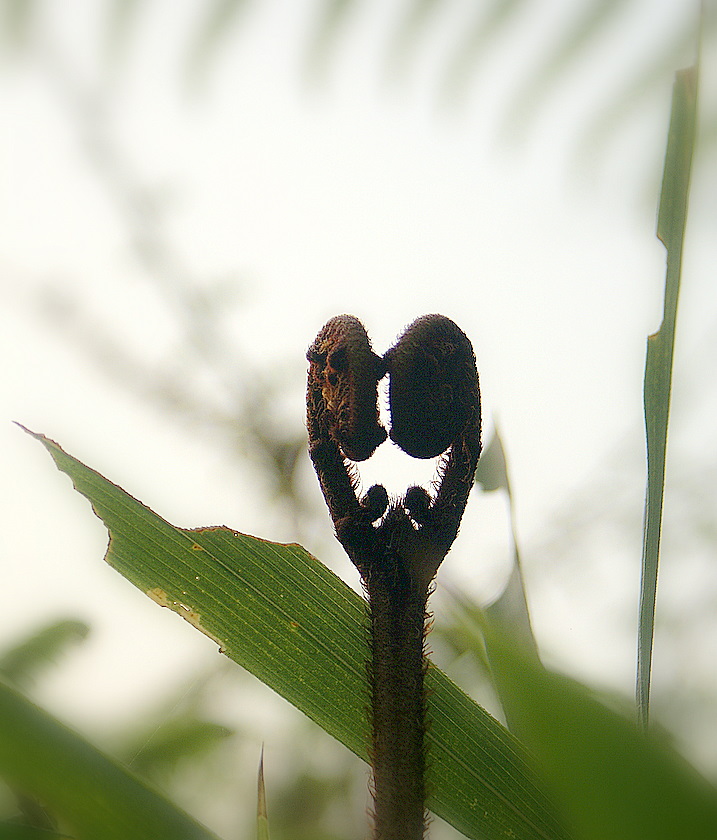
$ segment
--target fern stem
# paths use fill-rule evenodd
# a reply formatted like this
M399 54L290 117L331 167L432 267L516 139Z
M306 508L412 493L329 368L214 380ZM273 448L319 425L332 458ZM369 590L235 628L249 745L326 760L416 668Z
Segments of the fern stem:
M424 642L426 627L426 593L418 591L407 576L400 573L400 564L396 563L389 574L372 574L367 582L369 604L371 658L368 666L371 689L372 757L374 798L374 840L422 840L426 823L424 774L425 768L424 732L425 721L424 677L425 673Z

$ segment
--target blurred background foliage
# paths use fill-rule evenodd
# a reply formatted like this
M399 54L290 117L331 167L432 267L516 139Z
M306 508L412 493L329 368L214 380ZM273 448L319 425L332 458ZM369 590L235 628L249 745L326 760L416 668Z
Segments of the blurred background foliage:
M521 84L512 102L506 103L506 124L527 137L531 123L554 91L574 72L580 61L641 8L638 0L585 0L572 4L537 4L528 0L495 0L483 3L462 3L457 0L407 0L387 4L386 36L382 51L375 58L386 78L409 76L421 59L421 51L430 49L432 37L461 6L464 17L451 21L441 60L436 64L431 82L439 102L465 103L473 83L479 78L486 55L505 38L510 39L511 27L531 12L557 14L554 43L547 44L533 66L523 67ZM648 100L670 84L675 68L693 58L698 12L697 4L674 3L674 19L665 31L651 30L649 15L645 18L641 50L634 49L631 62L610 80L604 104L578 134L592 151L608 140ZM177 68L178 83L211 83L211 76L224 50L241 48L241 36L257 7L270 4L273 0L214 0L197 6L193 29L186 33L182 62ZM320 0L302 5L309 24L303 35L304 71L311 80L320 79L331 73L332 62L351 33L352 25L372 4L366 0ZM108 69L115 69L131 56L131 48L145 15L150 14L153 0L105 0L100 6L95 35ZM52 4L46 0L4 0L0 24L5 45L19 55L37 44L37 37L43 38L43 11ZM708 101L703 118L703 138L710 143L717 141L717 113ZM703 37L712 40L715 35L715 17L707 3Z
M124 762L132 772L174 800L184 810L194 814L225 815L225 819L236 826L240 837L256 836L256 802L236 795L241 785L236 775L238 763L258 763L248 722L235 730L216 720L217 698L227 691L243 693L254 678L226 662L201 674L191 673L179 687L174 687L137 718L119 723L115 730L101 734L104 750ZM297 714L288 727L288 737L282 741L280 760L283 770L281 774L272 773L272 786L269 792L271 837L295 840L350 840L362 835L367 799L364 764L311 722ZM71 647L87 638L90 629L81 622L66 620L50 625L0 653L0 678L26 691L53 667L62 667L62 658L70 653ZM49 812L28 793L5 785L0 778L0 836L23 838L22 827L34 828L49 837L62 836L62 816Z
M173 197L163 188L148 185L134 169L113 132L110 111L114 79L130 68L133 42L141 37L143 19L152 12L153 0L107 0L97 5L89 33L97 42L97 68L94 77L78 73L65 54L52 22L52 3L41 0L5 0L0 7L0 34L7 57L41 62L80 135L94 172L121 216L131 250L176 326L177 355L184 363L175 370L175 358L163 369L147 363L109 323L99 323L70 289L47 286L36 304L51 328L60 330L115 382L173 418L204 428L209 436L218 435L231 454L254 460L261 468L270 498L286 503L284 511L294 517L303 510L303 494L297 490L297 469L304 451L304 431L277 412L289 371L280 365L257 370L254 361L241 355L225 328L226 311L241 308L244 291L240 277L207 277L189 267L165 228ZM470 88L481 80L482 64L490 50L511 51L511 29L534 13L555 15L555 38L532 62L522 62L514 98L506 102L503 126L486 125L497 145L513 142L529 143L534 123L554 95L602 45L608 36L617 34L628 15L640 12L638 0L582 0L578 3L537 3L526 0L498 0L479 4L454 0L411 0L386 4L386 44L366 61L366 70L386 83L425 73L421 65L422 52L433 48L438 33L443 41L440 58L433 61L429 80L439 106L471 108ZM588 119L574 119L573 155L591 170L607 143L629 130L634 114L670 89L675 68L693 61L699 9L691 4L675 3L669 26L650 28L650 14L645 14L643 37L612 74L605 65L604 103ZM242 49L242 38L259 6L273 4L268 0L216 0L196 5L194 26L183 34L176 68L177 85L200 95L208 92L224 51ZM305 4L306 32L296 32L304 54L303 69L308 84L325 82L352 28L371 7L367 0L319 0ZM701 112L699 146L706 156L717 142L717 110L714 97L706 96ZM701 36L707 53L717 34L717 15L708 7ZM654 186L656 169L645 171Z
M44 69L87 151L94 175L122 219L127 244L174 326L174 352L161 361L147 360L109 320L102 322L68 286L45 286L34 302L37 314L113 382L162 414L166 421L199 434L230 457L254 463L259 491L300 535L318 512L304 492L305 435L301 419L282 411L287 379L295 374L295 360L260 366L242 354L226 331L226 311L242 311L245 280L235 276L206 276L187 264L164 224L173 198L135 171L115 135L110 106L116 80L131 69L133 50L154 0L108 0L96 4L89 29L98 59L94 75L75 71L54 28L51 0L2 0L0 30L7 72L14 62L34 62ZM365 61L366 73L401 92L417 77L434 92L437 114L472 107L472 90L483 83L486 56L499 51L511 56L513 31L543 12L554 17L554 39L521 65L513 98L505 102L503 123L486 127L496 144L529 144L536 125L556 94L589 62L604 62L603 103L574 122L567 169L577 164L592 170L607 147L629 132L634 115L670 89L675 69L693 59L697 10L693 4L675 2L655 29L638 0L592 0L547 4L516 0L470 3L457 0L410 0L385 4L383 37ZM217 696L228 691L252 691L252 678L224 665L194 676L138 719L106 734L105 746L197 815L223 813L244 837L252 836L254 803L239 800L235 775L237 754L247 750L241 721L216 714ZM617 444L602 476L563 506L531 549L527 588L531 599L557 597L553 583L578 575L598 585L611 568L604 557L639 556L639 511L628 501L641 494L643 478L639 432ZM367 800L364 765L297 714L282 735L281 769L269 767L268 794L271 833L275 840L352 840L363 835ZM683 456L670 462L668 521L665 551L682 556L682 575L701 575L713 563L717 525L703 489L717 480L714 430L705 430L705 452L698 460ZM180 37L175 84L193 97L208 96L225 52L241 50L255 14L271 0L217 0L195 4L193 26ZM308 86L326 84L353 29L376 8L366 0L319 0L302 4L296 36L303 59L297 70ZM431 646L438 661L457 682L495 714L500 714L486 676L484 655L474 633L470 605L439 588L434 605L437 615ZM655 714L686 743L705 742L699 758L715 775L716 687L705 670L658 686ZM27 689L87 637L90 627L71 618L39 631L0 655L3 677ZM714 612L714 582L708 578L699 604L678 599L660 611L659 650L679 674L682 651L705 641ZM635 14L645 18L640 45L622 44L622 60L611 66L603 46ZM717 141L717 107L714 97L705 97L701 118L700 153L710 156ZM696 360L694 380L684 382L682 413L694 413L711 398L701 388ZM2 817L24 812L36 826L42 822L32 802L4 790ZM707 51L717 35L717 16L708 6L702 37ZM614 604L615 633L629 632L635 617ZM435 838L456 836L449 827L435 826ZM507 481L483 489L510 495ZM711 357L716 347L702 347L703 357ZM579 571L570 560L581 557ZM636 192L646 187L637 177Z

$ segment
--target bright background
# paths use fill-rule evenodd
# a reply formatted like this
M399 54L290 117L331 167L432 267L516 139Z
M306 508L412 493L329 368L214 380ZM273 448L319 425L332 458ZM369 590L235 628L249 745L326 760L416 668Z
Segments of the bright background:
M627 698L633 692L644 470L641 393L646 336L660 325L665 254L654 232L674 70L692 60L690 48L668 51L695 11L683 2L580 3L524 0L473 54L463 85L446 86L472 28L475 3L240 3L203 54L195 49L208 14L200 2L87 3L30 3L12 35L8 10L0 86L4 129L0 134L0 292L3 310L1 403L2 599L0 643L7 647L56 617L77 617L91 624L92 636L36 687L34 696L64 719L94 735L141 710L164 689L217 662L216 645L136 591L102 562L107 533L38 444L11 423L12 419L48 436L180 527L222 524L267 538L301 542L355 586L356 576L331 536L330 523L302 448L292 498L276 493L260 436L298 447L303 438L304 351L328 317L346 311L362 318L380 354L415 317L433 311L451 316L472 339L479 362L487 440L496 421L507 450L533 625L546 661ZM695 167L681 300L654 678L654 708L694 761L716 776L717 522L715 220L715 25L705 31L702 82L704 136ZM498 495L475 495L440 579L487 603L499 595L509 570L506 501ZM281 744L286 705L254 684L241 701L252 744ZM362 469L365 485L379 479L395 492L430 477L433 467L385 450ZM600 8L605 12L573 54L557 59L567 34ZM404 14L422 6L425 24L402 42L396 35ZM336 31L321 41L321 12L345 8ZM630 85L655 64L649 83L629 98Z

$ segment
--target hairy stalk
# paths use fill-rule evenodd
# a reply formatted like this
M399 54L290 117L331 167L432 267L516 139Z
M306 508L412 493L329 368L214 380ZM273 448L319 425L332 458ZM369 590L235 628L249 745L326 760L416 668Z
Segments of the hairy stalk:
M416 591L407 579L399 580L383 575L372 575L367 583L369 605L371 658L368 666L371 689L372 755L374 799L374 839L379 840L422 840L426 822L424 775L425 765L424 735L425 721L424 676L425 672L424 645L426 622L426 594Z
M410 326L392 349L381 359L373 352L363 325L354 316L344 315L329 320L308 350L307 425L310 453L339 541L360 573L367 593L370 636L370 655L367 668L371 692L371 713L374 814L374 840L423 840L426 824L425 789L425 753L424 642L427 626L426 602L433 578L457 534L480 455L480 396L474 355L469 340L451 320L439 315L423 316ZM381 425L377 405L377 383L387 372L390 376L391 440L412 457L427 458L444 453L434 499L421 487L410 487L403 498L390 504L384 486L375 485L359 498L358 477L352 463L367 459L388 435Z

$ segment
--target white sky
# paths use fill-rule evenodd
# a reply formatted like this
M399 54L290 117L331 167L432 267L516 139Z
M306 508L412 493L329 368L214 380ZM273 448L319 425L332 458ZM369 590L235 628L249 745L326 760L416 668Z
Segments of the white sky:
M108 134L127 167L145 187L167 193L166 236L191 273L240 277L240 305L225 316L238 347L262 365L288 364L287 396L281 415L303 421L304 350L327 317L345 311L361 316L381 353L416 316L437 310L453 318L474 341L487 418L498 417L510 460L521 540L527 548L578 488L597 477L616 442L640 429L645 337L659 326L665 255L654 235L655 211L669 107L670 87L628 121L606 152L577 173L570 163L584 122L609 99L610 81L646 42L646 19L655 30L670 25L675 4L637 4L627 22L602 40L560 86L517 147L500 135L504 105L556 37L565 3L535 3L493 48L465 106L452 111L435 105L436 69L455 29L449 16L417 52L415 70L394 87L380 82L389 4L366 4L324 86L307 88L299 73L311 17L304 4L275 1L252 13L242 35L229 37L202 91L193 99L181 82L182 51L197 3L149 2L122 67L102 102ZM101 329L108 328L141 355L160 360L175 351L173 321L134 258L117 199L89 164L80 126L67 104L61 75L40 47L30 57L2 67L0 93L6 129L0 136L0 249L3 374L1 394L3 608L0 631L3 646L55 616L79 616L93 625L91 641L65 661L45 689L47 701L76 723L94 725L144 701L152 686L215 656L213 644L135 591L102 563L106 532L39 445L9 423L13 419L47 435L181 527L220 523L281 541L298 537L288 525L245 500L252 476L228 460L218 442L168 419L113 384L64 335L53 332L35 309L36 294L48 287L77 297ZM604 604L636 604L639 553L585 606L579 591L533 609L539 636L555 659L630 693L635 641L613 648ZM705 161L693 199L679 338L685 355L715 327L713 200ZM477 497L444 573L484 598L496 595L505 576L505 524L500 501ZM81 86L98 90L97 23L78 2L63 3L42 37ZM329 557L353 581L330 540L328 518L307 548ZM366 483L379 479L398 490L407 484L405 464L387 479L384 465L367 468Z

